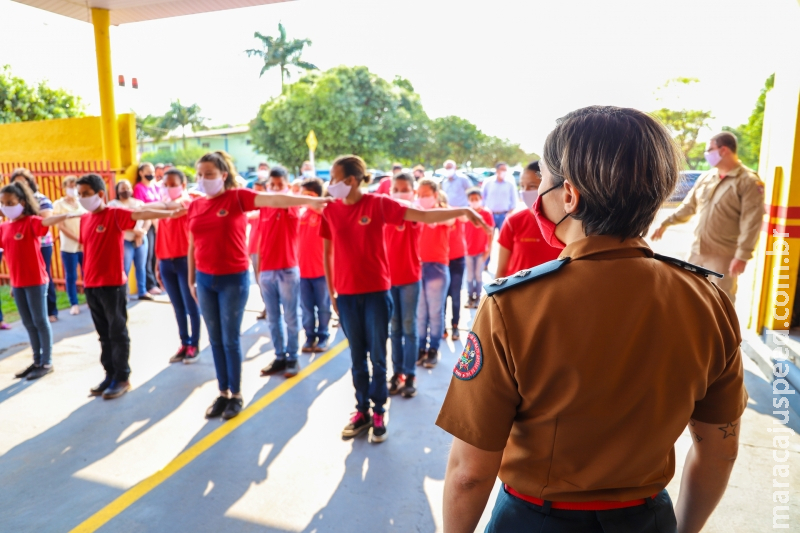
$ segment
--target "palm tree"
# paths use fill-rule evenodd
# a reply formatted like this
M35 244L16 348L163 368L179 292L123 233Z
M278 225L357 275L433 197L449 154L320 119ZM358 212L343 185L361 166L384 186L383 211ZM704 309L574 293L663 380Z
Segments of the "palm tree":
M287 41L286 32L283 26L280 22L278 26L280 37L276 39L271 36L267 36L255 31L254 38L260 39L263 49L252 49L246 50L248 57L256 56L263 59L263 66L260 73L260 77L272 67L279 66L281 73L281 88L283 94L286 78L290 77L289 66L305 70L317 70L316 66L301 59L303 49L313 43L308 39L295 39Z
M161 120L160 127L168 131L172 130L180 126L182 133L183 149L186 150L186 144L185 127L190 124L194 130L203 129L203 123L206 119L199 116L200 108L196 103L189 106L182 106L179 99L170 103L170 108Z
M146 138L150 138L155 142L157 142L164 138L169 131L159 126L163 118L149 114L143 117L136 115L136 133L137 139L140 145L140 151L144 152L144 141Z

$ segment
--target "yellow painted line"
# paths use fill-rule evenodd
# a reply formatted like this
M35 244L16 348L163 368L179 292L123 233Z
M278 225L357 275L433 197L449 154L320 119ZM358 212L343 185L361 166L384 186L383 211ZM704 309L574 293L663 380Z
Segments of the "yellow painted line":
M247 407L236 417L227 421L178 456L162 469L131 488L76 527L69 533L83 533L94 532L158 486L257 414L338 355L349 346L346 339L340 342L323 355L301 370L296 377L284 381L267 394Z
M769 220L773 224L785 226L796 226L800 225L800 219L789 219L773 217Z

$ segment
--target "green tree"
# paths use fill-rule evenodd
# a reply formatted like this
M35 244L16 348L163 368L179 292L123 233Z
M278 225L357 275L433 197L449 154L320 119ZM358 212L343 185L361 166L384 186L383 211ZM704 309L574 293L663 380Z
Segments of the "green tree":
M168 131L160 126L163 117L155 116L149 114L143 117L136 114L136 132L137 140L140 145L140 151L144 151L144 140L150 138L157 142L164 138Z
M686 109L674 109L662 107L651 114L658 119L669 129L682 152L687 165L694 170L704 159L697 159L697 138L701 130L708 128L709 120L713 118L710 111ZM657 100L670 99L675 105L680 105L681 98L692 84L700 82L695 78L680 77L669 80L657 90Z
M424 152L424 161L433 166L441 165L446 159L453 159L458 163L475 162L480 152L480 147L487 141L487 136L479 130L477 126L465 119L455 116L447 116L433 120L431 124L432 139Z
M370 162L394 156L412 162L428 142L427 119L419 99L408 82L401 79L391 83L370 72L366 67L350 67L340 66L324 72L311 72L295 83L287 86L284 94L263 104L251 125L252 142L261 152L291 168L298 168L309 154L304 140L312 128L315 132L319 143L316 154L318 160L329 160L346 153L356 153Z
M750 168L758 170L761 144L766 96L769 91L774 87L774 73L767 78L767 79L756 101L756 105L749 118L747 123L743 124L736 128L723 127L723 130L732 132L737 136L738 142L738 156L743 163Z
M183 147L186 151L186 144L185 127L191 125L194 131L203 129L203 123L206 119L199 115L201 110L197 104L193 104L189 106L183 106L179 99L170 103L170 108L160 120L159 127L167 131L181 127Z
M53 89L45 82L41 82L37 85L29 85L23 79L13 76L9 65L4 65L0 71L0 123L4 123L43 120L83 116L84 107L79 98L62 89Z
M261 41L262 49L250 49L246 50L248 57L259 57L263 62L260 77L267 71L276 66L280 67L281 79L281 93L285 91L285 78L290 77L291 73L289 67L293 67L303 70L318 70L315 65L302 60L302 54L304 47L313 45L310 39L296 39L288 40L284 26L279 22L279 37L266 36L256 31L253 37Z

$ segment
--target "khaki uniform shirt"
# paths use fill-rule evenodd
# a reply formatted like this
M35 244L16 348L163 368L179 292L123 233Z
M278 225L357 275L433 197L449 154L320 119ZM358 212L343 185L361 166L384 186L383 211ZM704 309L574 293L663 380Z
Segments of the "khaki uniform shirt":
M502 481L523 494L554 501L626 501L654 495L667 486L675 470L674 444L691 419L722 425L740 418L746 406L738 320L729 299L704 276L655 258L642 238L624 240L607 236L590 236L568 245L560 256L572 259L559 270L483 298L436 424L456 437L485 451L504 451L499 476Z
M764 184L756 173L741 164L721 179L719 170L715 168L701 175L684 200L673 214L664 221L663 225L667 226L687 222L696 212L701 216L695 232L695 239L691 251L696 254L735 257L743 261L751 260L761 226L764 212Z

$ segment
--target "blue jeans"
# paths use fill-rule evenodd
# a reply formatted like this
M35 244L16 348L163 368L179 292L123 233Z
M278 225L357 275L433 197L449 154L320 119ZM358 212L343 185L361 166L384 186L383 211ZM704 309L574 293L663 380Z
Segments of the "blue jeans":
M58 316L56 288L52 276L52 262L53 246L49 245L40 248L45 265L49 280L47 290L47 315L56 317Z
M316 339L317 344L321 344L329 338L329 324L331 317L331 304L325 276L315 278L300 278L300 298L302 313L302 321L308 345L313 344Z
M148 248L147 236L144 236L142 245L137 248L133 241L124 241L124 268L126 275L130 275L132 262L136 269L136 280L138 296L142 296L146 294L146 267Z
M417 310L419 303L421 287L421 280L414 283L391 287L391 294L393 302L393 311L390 326L393 370L394 374L403 374L414 377L419 340L417 329Z
M429 344L430 349L438 350L444 330L444 304L450 280L449 266L444 264L427 262L422 264L422 281L420 297L417 312L418 316L417 325L417 330L419 338L419 350L425 350ZM430 338L428 343L428 335L430 329Z
M483 254L480 254L472 256L466 256L466 266L467 286L468 298L472 300L479 300L482 288L481 284L482 278L482 273L484 269L484 265Z
M450 260L449 266L450 280L447 296L449 296L451 301L452 320L451 324L453 328L457 328L460 320L461 292L466 263L466 257L462 257ZM445 312L446 304L443 308L443 313Z
M508 213L504 213L500 214L492 214L495 226L498 232L499 233L505 220Z
M198 297L201 311L207 327L220 391L229 391L234 394L240 393L241 383L241 370L243 357L240 339L240 331L245 307L249 294L249 276L247 271L226 275L211 275L197 271L196 277Z
M65 275L65 281L66 291L69 297L70 305L78 305L77 280L77 270L79 265L83 272L83 252L69 252L61 251L62 262Z
M200 314L197 304L191 294L188 282L188 261L186 256L177 258L159 260L159 270L162 282L173 306L181 340L182 346L191 346L197 348L199 344L200 332ZM189 322L191 326L191 335L189 331ZM187 314L190 320L187 321Z
M47 313L47 284L13 289L14 299L24 326L28 333L34 358L34 364L39 365L52 365L52 332Z
M374 413L383 414L388 394L386 379L386 368L389 319L392 314L393 303L389 291L383 291L352 295L339 295L337 299L341 326L349 342L352 362L352 373L358 412L368 413L372 399ZM371 379L367 359L368 352L372 366L372 374Z
M600 531L608 533L677 533L677 523L671 500L666 490L661 491L655 498L642 505L628 508L600 511L563 510L547 508L525 501L510 494L502 486L493 509L491 519L484 533L512 533L535 532L594 533Z
M297 361L299 339L299 296L300 280L298 266L286 269L261 271L259 281L262 296L266 306L268 324L276 358ZM283 314L281 310L281 304L283 308Z

